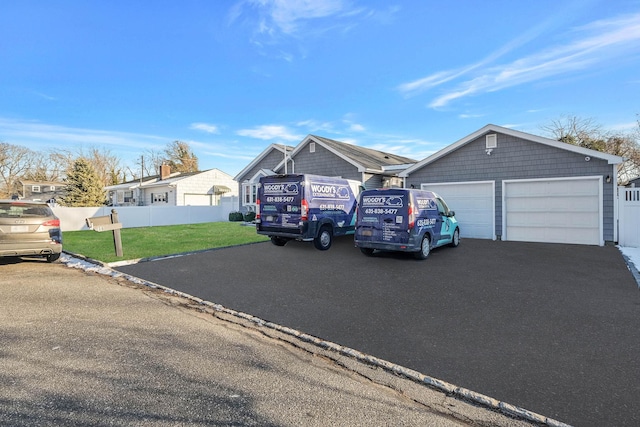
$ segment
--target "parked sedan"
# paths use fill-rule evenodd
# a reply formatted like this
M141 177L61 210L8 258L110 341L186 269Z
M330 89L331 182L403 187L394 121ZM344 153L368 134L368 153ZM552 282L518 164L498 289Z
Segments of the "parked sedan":
M11 200L0 200L0 257L43 257L49 262L54 262L60 257L62 250L62 235L60 227L60 221L47 204L42 202Z

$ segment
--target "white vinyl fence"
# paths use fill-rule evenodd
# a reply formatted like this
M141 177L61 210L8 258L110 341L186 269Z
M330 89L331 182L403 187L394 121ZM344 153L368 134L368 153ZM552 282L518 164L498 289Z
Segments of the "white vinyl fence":
M640 188L629 188L619 187L619 195L618 199L619 203L619 245L625 247L640 247Z
M215 206L158 206L110 207L106 206L100 207L67 207L57 206L53 208L55 214L60 218L62 231L76 231L89 229L86 223L86 218L110 215L113 208L117 212L119 221L124 228L173 225L228 221L230 213L238 210L238 197L224 197L220 199L220 204Z

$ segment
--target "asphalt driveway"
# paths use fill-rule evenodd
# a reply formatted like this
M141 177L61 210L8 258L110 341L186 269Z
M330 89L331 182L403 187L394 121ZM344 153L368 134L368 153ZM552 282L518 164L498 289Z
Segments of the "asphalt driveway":
M638 287L617 248L551 244L522 243L464 239L459 247L434 249L427 261L418 261L401 254L384 254L369 258L360 254L349 237L337 239L330 251L319 252L309 244L292 242L281 248L265 243L224 249L122 267L119 270L352 348L576 426L640 425L640 297Z

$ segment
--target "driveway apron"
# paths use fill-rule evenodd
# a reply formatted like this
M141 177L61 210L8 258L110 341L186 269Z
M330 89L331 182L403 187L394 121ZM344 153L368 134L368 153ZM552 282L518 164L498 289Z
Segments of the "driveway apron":
M426 261L417 261L405 254L378 254L368 258L354 248L352 238L337 238L330 251L318 251L310 244L290 242L284 248L265 243L235 247L125 266L118 270L237 310L329 340L576 426L640 425L640 297L637 286L617 248L572 245L507 242L467 239L457 248L444 247L434 250Z

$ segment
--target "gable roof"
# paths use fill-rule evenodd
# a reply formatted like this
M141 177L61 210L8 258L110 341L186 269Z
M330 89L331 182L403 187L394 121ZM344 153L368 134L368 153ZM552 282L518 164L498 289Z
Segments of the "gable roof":
M346 143L315 135L308 135L291 153L288 157L293 157L305 146L310 142L314 142L322 146L337 156L357 167L359 172L372 172L381 173L390 170L397 170L399 166L402 169L418 162L414 159ZM285 163L283 160L278 166L278 168Z
M173 172L168 178L160 179L160 175L156 175L144 177L142 179L133 180L119 184L104 187L105 190L128 190L140 187L145 187L143 188L169 185L181 180L200 174L215 170L215 168L204 171L188 172ZM218 172L225 173L220 171Z
M609 164L618 164L624 161L622 157L613 155L547 138L491 124L489 124L475 132L438 151L430 156L415 164L399 174L400 177L407 177L413 172L420 169L484 135L491 132L495 132L538 143L595 158L607 160Z
M234 178L234 180L239 181L241 178L258 164L274 150L279 150L282 154L284 159L285 149L289 153L293 151L294 147L289 146L282 144L271 144L262 152L248 165L239 172Z

